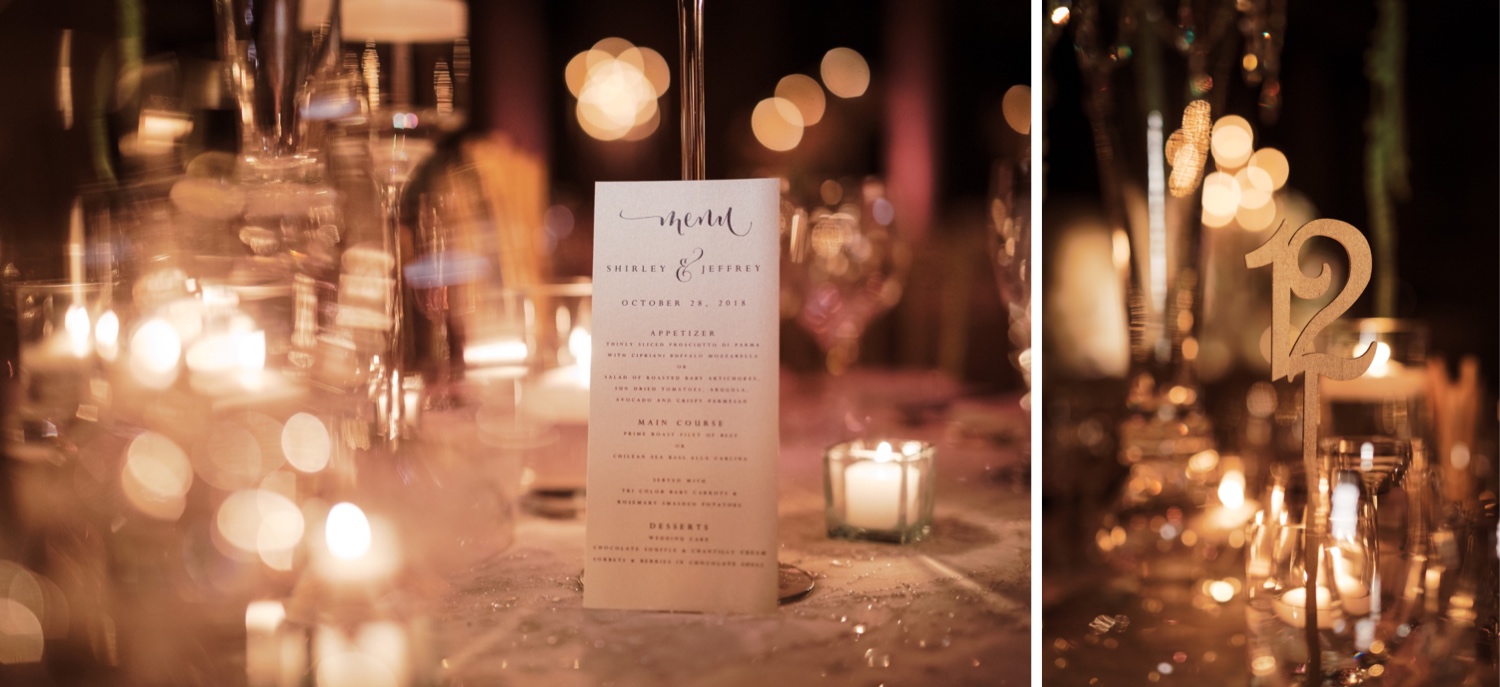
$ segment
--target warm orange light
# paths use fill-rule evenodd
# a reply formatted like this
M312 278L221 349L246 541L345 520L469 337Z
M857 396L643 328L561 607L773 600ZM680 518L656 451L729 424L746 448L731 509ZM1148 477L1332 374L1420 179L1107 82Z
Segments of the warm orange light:
M1182 129L1176 129L1168 138L1164 146L1165 159L1168 164L1175 166L1177 162L1177 157L1186 141L1186 135Z
M1016 85L1007 90L1002 100L1002 111L1007 122L1013 130L1023 135L1029 135L1031 124L1031 89L1025 85Z
M803 124L800 112L794 104L782 98L767 98L759 102L752 113L751 121L752 129L757 140L766 147L774 151L784 152L794 148L800 143L803 133Z
M1233 216L1239 204L1241 194L1239 185L1235 178L1222 172L1214 172L1204 177L1203 186L1202 206L1205 213L1220 216L1226 215Z
M304 473L315 473L324 469L330 460L332 444L328 430L320 419L307 413L297 413L288 419L281 432L280 443L288 463L295 469Z
M1222 169L1235 169L1245 165L1253 151L1253 133L1249 123L1244 118L1234 115L1229 115L1219 119L1214 125L1212 131L1212 151L1216 164Z
M1276 215L1276 204L1272 202L1266 202L1256 207L1240 207L1235 214L1235 219L1243 229L1254 231L1262 231L1268 229L1274 222Z
M791 102L798 110L802 118L804 126L811 126L818 123L823 116L826 108L826 99L822 87L811 77L800 74L792 74L781 79L776 87L775 96Z
M1265 171L1271 179L1273 190L1279 190L1286 184L1289 174L1289 164L1285 155L1279 150L1272 148L1262 148L1254 153L1251 157L1249 164L1254 167Z
M852 49L842 47L832 49L825 54L821 64L821 74L824 84L831 93L842 98L852 98L862 96L869 86L871 73L868 64L861 54Z
M644 139L659 127L660 117L658 101L670 84L670 70L664 58L655 50L635 46L625 39L612 37L601 40L589 50L575 55L565 68L564 77L570 92L578 99L575 112L581 128L592 138L607 141Z
M42 658L44 645L44 637L41 621L33 611L25 605L13 599L0 596L0 665L9 665L40 662Z
M193 469L186 455L178 445L170 439L154 432L145 432L135 438L127 448L125 464L121 476L121 487L128 501L140 512L155 519L171 521L180 517L185 507L185 498L193 480Z
M1257 209L1265 205L1271 204L1272 198L1273 186L1270 176L1263 170L1250 165L1239 170L1235 175L1241 191L1240 206L1246 209Z
M1211 108L1205 100L1198 99L1191 102L1185 107L1182 122L1183 141L1172 159L1173 170L1168 179L1169 192L1176 197L1186 197L1197 189L1209 151L1211 128Z
M1225 227L1232 223L1235 219L1234 213L1223 215L1214 214L1210 212L1205 208L1202 213L1201 220L1205 227L1220 228Z
M142 324L132 337L129 358L129 368L137 381L150 388L164 388L172 384L178 373L178 362L181 355L182 341L176 330L164 320L152 319Z
M325 539L330 552L338 559L351 560L363 557L370 551L372 536L371 526L363 511L352 503L344 502L335 505L329 511L325 526Z
M619 59L638 66L646 77L658 97L664 95L670 86L671 76L671 69L661 54L652 48L636 46L626 50L620 55Z

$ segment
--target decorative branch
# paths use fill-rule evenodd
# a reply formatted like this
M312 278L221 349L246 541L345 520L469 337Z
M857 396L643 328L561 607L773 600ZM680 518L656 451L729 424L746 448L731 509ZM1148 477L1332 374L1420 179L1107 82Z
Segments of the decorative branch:
M1387 317L1395 316L1398 279L1396 255L1397 233L1394 203L1409 197L1408 164L1405 141L1404 84L1403 70L1406 47L1405 8L1402 0L1377 0L1377 24L1372 36L1372 44L1366 55L1366 74L1371 84L1371 109L1366 124L1366 197L1370 224L1374 241L1376 315Z

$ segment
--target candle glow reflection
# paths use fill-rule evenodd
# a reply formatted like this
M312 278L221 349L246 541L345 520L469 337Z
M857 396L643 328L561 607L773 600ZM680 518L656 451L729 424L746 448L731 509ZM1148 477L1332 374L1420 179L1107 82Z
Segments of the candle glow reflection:
M370 524L363 511L352 503L344 502L332 507L329 512L325 528L325 536L329 550L335 557L345 560L359 559L370 551L372 536Z

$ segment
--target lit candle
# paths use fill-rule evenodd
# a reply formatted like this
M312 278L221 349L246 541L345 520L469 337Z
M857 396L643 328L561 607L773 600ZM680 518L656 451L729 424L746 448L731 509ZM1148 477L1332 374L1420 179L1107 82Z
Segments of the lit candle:
M1306 587L1297 587L1288 590L1273 601L1275 614L1284 622L1296 628L1304 628L1306 624ZM1333 606L1330 591L1320 584L1316 589L1317 622L1319 629L1331 629L1336 621L1342 617L1342 611Z
M528 345L518 337L495 337L490 339L468 342L463 351L463 361L467 369L465 375L471 378L511 378L523 376L529 353Z
M320 687L364 687L368 685L389 685L394 687L411 684L411 643L406 627L394 621L373 621L359 625L351 636L334 627L320 625L315 636L316 684Z
M1221 478L1217 493L1221 506L1212 510L1206 518L1207 529L1212 531L1227 532L1241 528L1260 510L1258 502L1245 500L1244 495L1246 483L1243 473L1237 470L1228 470Z
M558 424L587 424L589 417L591 334L580 326L570 333L566 349L576 363L545 372L535 383L529 386L523 397L525 413L536 419Z
M315 564L322 577L331 582L354 583L371 583L386 579L394 574L399 564L399 557L393 528L382 519L368 517L358 506L346 502L335 505L329 510L323 530L323 546L315 547Z
M239 390L259 390L264 384L264 370L266 354L265 331L246 327L239 330L205 336L199 339L188 348L184 360L191 374L190 381L194 389L202 393L222 393Z
M1325 402L1334 403L1350 402L1379 403L1394 399L1416 399L1425 397L1426 377L1425 368L1404 365L1391 359L1391 349L1385 342L1375 341L1376 352L1370 366L1364 374L1352 380L1337 380L1325 377L1321 379L1320 395ZM1365 353L1362 348L1357 355Z
M405 43L444 42L463 38L467 32L467 15L464 3L453 0L346 0L343 5L343 30L349 38L382 42ZM328 16L325 9L321 17Z
M1339 550L1335 549L1332 553L1333 570L1335 586L1339 591L1341 603L1345 612L1352 616L1362 616L1371 612L1372 596L1369 589L1351 569L1351 565L1344 561L1344 557Z
M872 459L851 464L844 470L844 490L846 502L845 523L851 526L871 530L895 530L918 519L920 472L915 466L904 466L897 458L888 442L881 442L875 452L852 450L851 454L857 456L864 455ZM900 511L903 494L903 486L906 505L904 523ZM901 483L904 469L905 484Z
M306 639L299 640L296 633L287 631L285 608L281 602L272 600L252 601L248 606L245 617L247 633L246 672L248 687L292 687L300 684L306 662Z

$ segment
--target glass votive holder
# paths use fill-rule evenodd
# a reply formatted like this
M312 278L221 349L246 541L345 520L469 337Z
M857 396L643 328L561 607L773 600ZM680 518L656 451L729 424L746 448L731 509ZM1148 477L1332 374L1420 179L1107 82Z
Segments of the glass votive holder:
M18 347L15 393L5 421L8 454L15 458L33 460L54 460L73 452L73 430L79 425L98 421L101 410L93 383L98 359L112 359L118 351L119 320L111 308L112 284L51 281L18 283L10 286L15 299Z
M826 517L829 537L906 543L915 541L930 533L934 504L934 470L935 446L926 442L896 439L858 439L830 447L824 453Z
M1430 412L1426 397L1428 328L1419 321L1388 318L1338 319L1324 331L1318 340L1318 351L1348 358L1360 357L1373 345L1376 351L1367 372L1352 380L1322 379L1320 395L1322 407L1320 436L1359 435L1387 435L1406 440L1425 437L1429 434Z
M587 459L592 349L592 283L584 282L543 285L527 288L527 338L530 349L529 368L518 395L518 420L530 430L524 433L534 438L523 460L523 507L536 514L562 518L576 517L583 511Z

